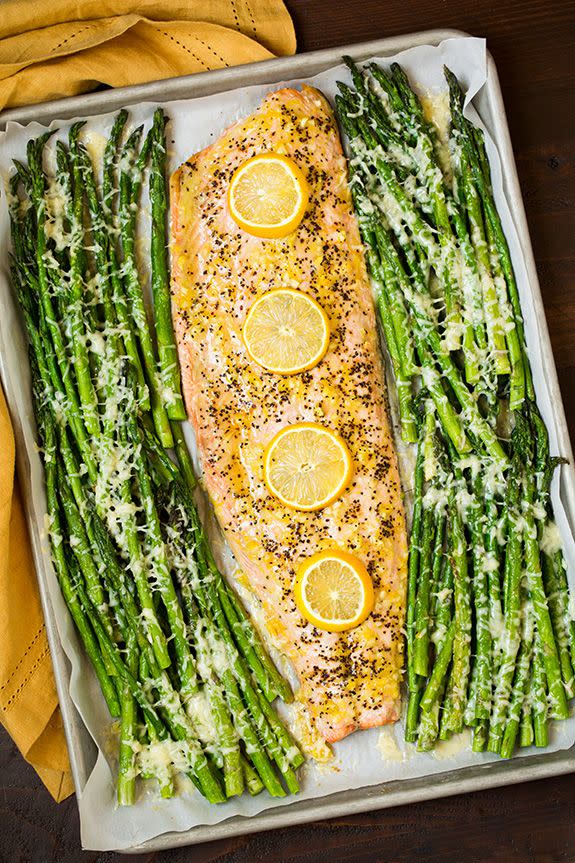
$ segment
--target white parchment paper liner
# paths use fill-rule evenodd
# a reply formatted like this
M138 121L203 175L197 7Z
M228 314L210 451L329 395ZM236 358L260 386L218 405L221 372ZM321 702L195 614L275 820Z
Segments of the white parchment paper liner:
M266 809L391 780L413 778L497 760L496 755L470 753L468 733L441 745L435 753L419 753L404 744L402 722L389 729L375 729L354 734L335 746L335 759L327 766L308 761L301 772L302 789L297 798L272 799L265 792L254 798L246 794L223 805L209 805L194 788L185 787L181 795L165 802L144 788L135 806L118 809L115 798L115 739L111 733L109 716L90 666L80 646L53 573L49 589L62 645L72 664L70 694L98 747L98 758L79 800L83 847L95 850L124 849L168 831L182 831L201 824L214 824L234 815L252 816ZM23 418L24 434L32 478L31 506L40 525L44 524L45 506L41 466L34 442L25 341L8 283L9 223L5 195L0 202L0 247L3 251L0 267L0 343L8 375L21 383L10 407ZM174 169L190 155L212 142L230 123L256 109L264 95L281 84L249 87L198 99L167 102L164 106L172 122L168 128L170 170ZM439 93L445 89L442 65L449 65L468 91L467 109L475 120L479 119L469 104L487 80L485 41L473 38L448 39L436 47L417 47L381 61L386 65L397 59L423 92ZM549 429L551 451L557 453L557 425L540 353L540 333L520 244L503 189L500 160L495 145L487 133L487 147L492 169L495 198L510 246L520 292L538 402ZM45 130L37 123L24 127L11 122L0 138L0 170L5 177L14 158L25 160L26 141ZM557 521L563 538L572 590L575 578L575 542L559 493L557 476L551 489ZM296 86L306 80L333 101L337 79L351 83L347 68L340 65L311 78L283 82ZM552 723L549 751L569 748L575 741L575 719ZM113 115L102 115L88 121L93 141L108 134ZM149 123L155 105L147 103L129 109L132 124ZM218 555L232 572L232 557L220 546ZM71 122L55 122L51 125L65 137ZM533 753L528 748L515 757Z

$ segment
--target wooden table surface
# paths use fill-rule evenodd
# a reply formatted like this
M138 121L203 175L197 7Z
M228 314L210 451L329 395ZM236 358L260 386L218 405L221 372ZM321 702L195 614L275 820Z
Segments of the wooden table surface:
M558 372L572 438L575 439L575 200L575 0L436 0L287 0L294 18L300 52L434 28L457 28L485 38L498 66ZM141 857L80 851L78 820L75 798L56 806L32 770L21 758L4 731L0 729L0 863L118 863L122 861L250 863L261 861L312 863L346 861L359 863L407 861L453 863L514 863L575 860L575 777L568 776L346 818Z

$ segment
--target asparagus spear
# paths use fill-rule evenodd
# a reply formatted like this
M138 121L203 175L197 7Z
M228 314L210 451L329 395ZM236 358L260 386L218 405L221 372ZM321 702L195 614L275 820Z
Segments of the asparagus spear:
M97 398L91 375L88 351L86 344L86 330L82 314L84 285L83 280L83 265L84 261L83 244L83 191L79 176L70 166L66 149L62 142L57 142L57 163L60 177L65 179L64 205L67 212L71 214L69 243L70 267L68 312L70 316L69 333L70 346L80 403L87 432L93 436L99 434L100 427Z
M63 337L52 300L45 258L46 253L45 210L44 196L46 184L42 164L44 146L52 133L46 133L37 140L30 141L27 149L31 184L31 200L36 216L35 258L36 274L35 285L38 291L38 308L40 320L41 336L45 341L45 345L54 358L59 372L59 379L54 382L58 392L65 397L67 419L73 430L91 478L95 478L95 468L89 440L81 413L79 401L75 386L70 373L70 364L68 360Z
M513 753L518 732L520 728L521 712L527 690L529 678L529 669L531 660L533 639L533 628L532 611L528 606L524 619L524 630L517 662L512 694L509 706L506 728L501 743L500 753L502 758L509 758Z
M117 786L117 798L119 806L132 805L135 801L136 786L135 782L137 773L135 744L136 738L137 706L128 684L124 681L121 692L121 716L118 775ZM135 677L138 669L138 656L136 638L134 634L130 633L126 646L126 661L129 672Z
M470 642L471 624L470 590L466 546L462 516L452 493L448 511L451 537L450 563L453 570L454 588L454 620L455 630L453 646L453 664L448 689L448 708L443 713L441 737L447 732L462 730L463 725L463 715L466 703L467 689L471 658Z
M459 371L445 348L431 318L424 305L412 290L390 241L386 239L385 252L400 281L405 300L411 311L418 338L423 345L428 344L434 357L467 415L470 428L483 442L488 452L502 463L506 463L506 456L494 432L480 414L476 404L463 380ZM420 239L426 251L437 258L437 253L433 252L434 241L430 230L407 199L391 168L383 159L376 157L376 168L382 179L382 184L393 196L397 204L402 210L412 229ZM361 141L366 139L373 146L373 138L361 117L355 120L353 111L358 107L356 102L349 104L341 97L335 97L338 114L350 138L352 147L357 148L358 156L363 157ZM464 452L465 448L461 433L452 434L454 445ZM436 391L438 407L441 402L440 394Z
M472 548L473 592L475 615L476 647L475 665L477 672L475 695L474 720L479 721L488 720L490 714L492 687L492 671L491 666L492 642L489 618L488 574L485 568L485 552L482 533L483 523L483 508L482 503L484 488L481 476L478 472L476 479L472 478L473 498L469 519Z
M417 725L421 692L421 680L415 669L413 660L414 652L415 626L415 601L417 593L417 581L420 559L420 544L422 531L424 442L424 429L420 434L414 481L414 501L408 564L407 606L406 629L408 704L405 725L405 739L409 742L415 741L417 736Z
M431 595L432 550L435 531L435 514L432 506L425 507L425 497L424 504L419 562L418 585L414 612L415 616L414 631L413 661L415 672L423 677L428 675L430 633L429 610ZM433 411L427 410L425 418L425 427L424 450L430 438L433 438L435 430L435 419Z
M184 701L197 691L197 679L194 661L187 641L185 624L170 572L159 519L154 498L151 481L142 452L142 436L135 422L128 421L128 435L134 450L135 469L140 495L140 502L144 512L149 535L149 541L153 556L153 572L159 593L165 608L172 636L178 671Z
M50 523L50 543L54 565L62 593L98 679L111 716L120 716L120 707L115 687L109 674L98 642L98 638L91 625L92 621L79 601L65 552L57 491L57 480L56 439L54 426L45 410L40 407L42 403L40 397L42 390L38 390L39 378L35 371L33 362L32 368L36 391L35 408L37 421L46 457L45 461L47 506Z
M533 719L534 741L537 748L545 748L548 744L548 719L549 711L547 693L547 684L543 654L542 639L536 630L534 638L534 646L533 669L531 680L531 692Z
M561 673L561 667L550 613L542 577L539 546L537 538L537 532L531 508L528 508L525 513L526 528L525 533L525 562L527 573L527 582L536 620L537 629L543 645L543 656L553 715L557 718L566 718L569 714L566 696ZM525 501L528 507L533 501L533 480L528 474L524 480Z
M367 257L370 274L377 287L379 320L383 329L395 376L403 438L408 442L414 442L418 439L413 407L413 395L410 378L415 374L415 357L404 305L397 289L395 275L385 256L380 260L374 228L370 216L360 218L360 229L367 248ZM356 207L361 216L362 203L367 199L360 192L361 178L355 182L352 174L351 181L352 193Z
M160 383L152 338L136 261L136 230L139 195L142 184L143 174L151 147L153 129L147 136L138 158L135 160L135 150L142 130L137 130L130 135L124 149L119 184L119 218L121 234L123 260L122 269L125 289L130 302L130 310L137 334L150 393L151 409L155 427L162 445L169 448L174 444L166 409L162 400Z
M522 572L522 558L521 541L516 528L518 516L519 490L518 467L516 462L508 480L506 503L508 532L505 554L505 605L504 616L505 624L500 665L493 698L488 747L489 751L499 753L505 722L506 708L510 693L517 654L520 646L521 600L520 588Z
M555 635L561 668L562 677L567 696L573 697L574 675L569 646L569 593L562 551L560 549L551 554L544 551L540 558L544 580L544 588L548 601L553 629ZM529 419L534 440L534 456L533 469L535 474L537 499L545 514L545 519L538 519L537 526L538 539L541 541L545 523L551 526L553 516L550 498L550 487L553 474L561 460L550 456L548 432L536 406L529 405Z
M515 328L507 328L507 341L512 364L511 385L511 408L515 409L520 407L526 394L529 399L535 398L526 350L522 316L517 287L507 243L493 198L489 180L484 174L485 167L488 163L482 145L482 139L479 133L472 134L469 123L463 115L463 97L457 79L448 68L444 66L444 71L450 90L452 116L457 128L467 164L485 211L490 243L498 255L499 263L504 274L514 318ZM477 143L480 148L480 156L477 151Z
M166 156L165 125L166 119L162 110L158 108L154 114L151 152L150 193L152 225L151 243L152 283L160 373L165 394L165 403L168 415L173 420L185 420L186 415L182 399L178 360L171 318L171 306L165 235L166 230L167 202L165 174Z
M122 342L137 380L138 400L143 409L149 408L149 395L145 381L137 347L121 285L116 249L106 223L106 211L99 198L94 167L87 149L80 139L79 134L82 124L75 124L70 131L70 146L79 171L86 197L90 217L95 259L106 320L109 326L116 325L117 329L111 339L113 353L117 356L121 353L120 342ZM121 123L117 117L113 131L113 149L115 149ZM108 393L114 387L113 381L109 380L106 384ZM105 170L109 173L112 168L108 165ZM110 223L109 228L115 230L115 225Z

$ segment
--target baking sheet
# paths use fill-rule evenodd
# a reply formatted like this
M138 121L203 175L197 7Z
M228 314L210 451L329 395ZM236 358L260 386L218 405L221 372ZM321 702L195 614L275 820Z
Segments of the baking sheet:
M72 658L71 694L100 749L99 760L79 799L84 846L96 849L125 848L168 830L184 830L198 823L213 824L234 814L252 815L264 808L289 804L292 798L279 801L264 797L248 798L212 808L194 792L171 802L143 798L133 810L115 810L113 762L111 771L104 753L114 752L106 729L110 721L83 654L78 655L77 641L53 578L50 591L65 652ZM393 730L362 732L336 746L336 761L329 766L306 765L299 800L396 779L420 776L496 760L495 756L456 752L459 743L450 742L435 755L415 753L411 746L407 755L398 744L403 735L399 725ZM279 85L253 87L186 102L164 103L173 122L167 137L175 142L169 158L173 169L192 152L211 142L230 122L253 111L265 93ZM486 78L485 42L475 39L454 39L435 47L414 48L384 62L398 59L423 90L444 90L441 66L445 61L470 89L470 96L478 92ZM552 449L557 450L557 428L539 349L540 333L518 239L502 190L500 167L491 141L487 142L494 175L495 194L512 251L527 322L527 335L541 411L549 426ZM7 292L5 266L1 273L0 300L7 311L0 322L0 339L4 348L13 341L6 360L9 374L20 374L21 388L14 408L27 418L31 417L24 346ZM7 170L10 155L23 158L26 140L44 129L35 123L24 129L11 123L0 142L0 169ZM23 424L32 475L32 505L41 523L44 509L40 467L28 424ZM566 545L570 580L574 572L574 545L565 514L558 500L558 480L553 488L557 519ZM307 80L333 98L336 79L349 80L347 70L339 67ZM554 726L552 749L566 748L574 743L575 733L572 720ZM134 123L149 121L154 105L142 105L130 111ZM97 133L106 134L111 123L111 117L91 120L90 129L95 131L93 143L97 146ZM6 241L7 217L4 201L0 213L0 239ZM66 130L69 124L53 124Z

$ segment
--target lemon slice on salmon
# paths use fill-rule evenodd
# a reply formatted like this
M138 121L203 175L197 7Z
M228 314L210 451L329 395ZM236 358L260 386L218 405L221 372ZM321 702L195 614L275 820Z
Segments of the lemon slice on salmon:
M345 551L336 548L326 550L316 554L305 560L298 568L294 588L295 601L301 614L316 627L331 632L340 632L356 627L368 617L374 606L374 592L371 578L363 562L357 557Z
M284 375L290 375L307 370L317 365L326 353L329 343L329 322L327 316L319 304L306 293L287 288L274 290L261 296L250 308L243 329L244 342L252 359L267 370Z
M238 226L250 234L263 238L282 238L294 231L303 218L309 199L309 188L304 174L294 161L283 155L269 152L260 154L244 162L235 172L228 189L228 203L231 216Z
M350 481L353 467L352 457L346 444L340 436L333 431L317 423L300 423L287 426L279 431L266 447L264 454L264 477L270 492L285 504L298 510L309 511L321 509L337 499Z

